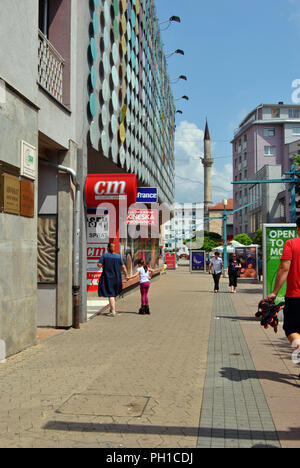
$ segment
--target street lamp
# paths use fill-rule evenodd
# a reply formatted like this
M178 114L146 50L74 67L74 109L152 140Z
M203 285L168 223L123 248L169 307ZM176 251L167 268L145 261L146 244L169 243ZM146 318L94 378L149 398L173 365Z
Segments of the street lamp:
M181 21L180 17L176 16L172 16L167 20L163 21L159 23L159 27L160 26L164 24L174 22L181 23Z
M170 80L172 84L173 83L177 83L179 80L183 80L187 81L187 77L185 75L181 75L178 77Z
M168 58L175 54L185 55L183 50L179 49L177 49L177 50L171 53L166 55L166 58Z
M174 99L174 103L176 101L178 101L182 99L189 101L189 97L187 96L183 96L180 98Z
M223 228L224 246L224 277L226 277L227 263L228 263L227 260L227 213L226 208L227 210L228 201L229 200L225 199L223 201L224 208L223 219Z
M166 24L168 25L164 28L160 30L163 31L167 30L170 26L172 22L182 23L181 22L181 21L180 17L176 16L171 16L168 20L160 22L159 25L160 26L164 24Z

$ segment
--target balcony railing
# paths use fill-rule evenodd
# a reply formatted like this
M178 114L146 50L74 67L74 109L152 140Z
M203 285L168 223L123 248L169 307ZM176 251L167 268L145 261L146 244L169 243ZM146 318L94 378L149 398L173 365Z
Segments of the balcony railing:
M39 33L39 38L38 61L38 81L41 86L46 90L56 99L61 103L63 103L63 76L64 60L47 38L40 30Z

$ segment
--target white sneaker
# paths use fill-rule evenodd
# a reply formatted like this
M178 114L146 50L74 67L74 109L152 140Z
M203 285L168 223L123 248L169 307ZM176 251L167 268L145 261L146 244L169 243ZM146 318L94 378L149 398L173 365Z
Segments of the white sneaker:
M111 317L116 317L117 313L116 315L116 312L113 312L111 311L107 313L104 315Z

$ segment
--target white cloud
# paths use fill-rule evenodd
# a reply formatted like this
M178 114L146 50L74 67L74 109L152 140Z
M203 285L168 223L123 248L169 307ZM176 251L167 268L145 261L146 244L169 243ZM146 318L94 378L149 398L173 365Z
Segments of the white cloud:
M175 200L178 202L188 203L189 202L202 202L204 199L204 169L200 159L204 156L204 147L203 143L204 133L202 129L198 128L196 124L185 121L181 121L176 130L175 150L176 172L176 187ZM222 173L213 168L213 202L218 204L223 198L232 198L232 164L226 164ZM212 141L212 149L216 146Z

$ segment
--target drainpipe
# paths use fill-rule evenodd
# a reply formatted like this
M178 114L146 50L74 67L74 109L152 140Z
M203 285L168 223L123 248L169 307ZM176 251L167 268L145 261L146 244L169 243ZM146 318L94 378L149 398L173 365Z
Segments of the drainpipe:
M80 303L79 299L80 295L79 262L80 240L80 215L81 193L81 188L77 178L77 174L72 168L66 167L62 165L58 165L42 159L39 160L44 164L53 167L63 172L65 172L71 175L72 181L76 189L76 194L74 212L74 224L73 237L74 241L73 254L74 271L73 280L72 292L73 296L73 328L80 329Z

